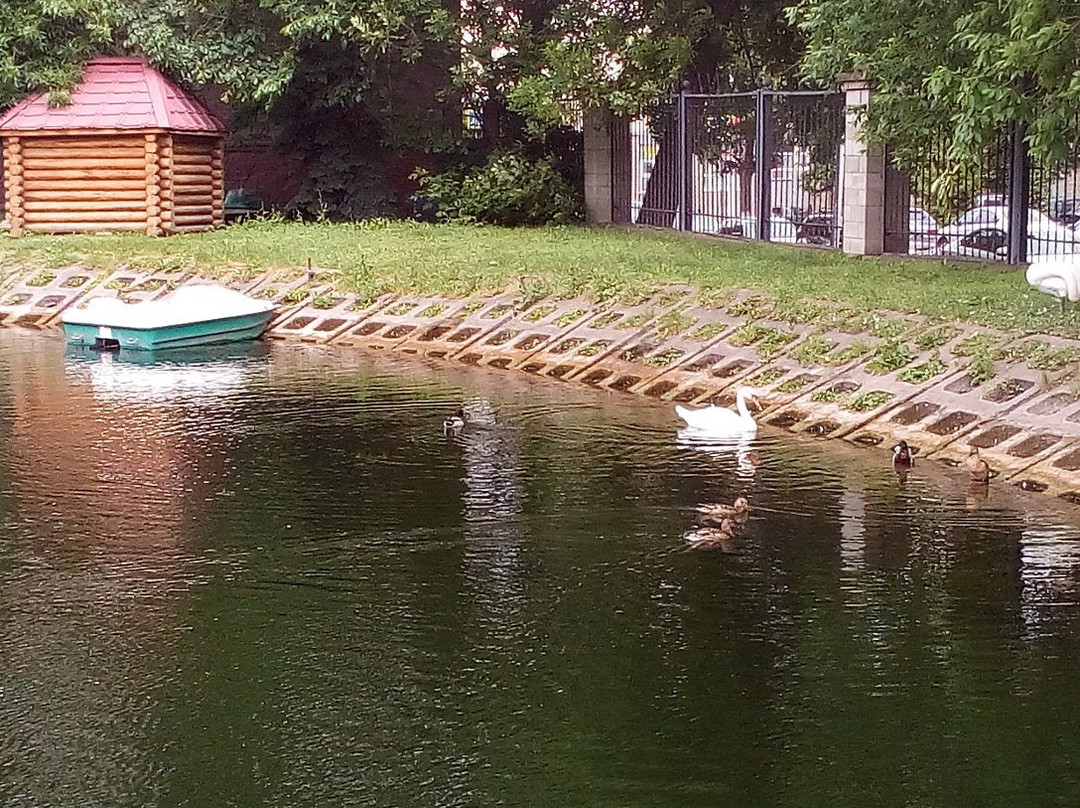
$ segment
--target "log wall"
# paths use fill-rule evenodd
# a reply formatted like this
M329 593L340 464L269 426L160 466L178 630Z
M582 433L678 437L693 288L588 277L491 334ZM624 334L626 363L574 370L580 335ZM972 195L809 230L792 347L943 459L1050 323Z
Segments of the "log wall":
M143 230L146 226L146 180L144 136L140 134L105 134L90 136L32 136L7 139L18 166L8 166L6 174L13 176L7 208L13 231L70 232L100 230Z
M171 135L170 181L167 205L170 211L168 232L180 232L202 230L223 224L223 198L221 138L214 138Z
M84 135L7 136L3 146L5 206L12 232L33 231L57 233L116 230L141 230L151 235L209 229L224 224L223 138L219 136L187 136L165 133L135 133L119 132Z

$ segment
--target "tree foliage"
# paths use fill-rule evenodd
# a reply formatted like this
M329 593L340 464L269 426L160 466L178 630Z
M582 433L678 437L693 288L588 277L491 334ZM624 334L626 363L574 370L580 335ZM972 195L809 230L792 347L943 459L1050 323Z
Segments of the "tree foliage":
M655 0L568 0L558 6L557 27L562 35L547 41L534 68L522 77L511 94L514 104L537 119L551 119L568 98L587 106L605 105L622 114L636 114L663 98L683 83L695 92L713 92L751 89L764 80L782 86L797 82L797 65L802 52L801 35L786 20L785 11L791 0L686 0L680 3Z
M1080 131L1080 3L1073 0L804 0L789 13L792 21L808 38L803 73L815 81L832 82L844 74L866 75L876 85L876 99L868 120L870 136L913 151L945 128L951 135L950 159L958 163L977 163L1001 130L1018 121L1026 126L1029 145L1038 157L1059 158L1079 145Z
M582 217L582 198L560 174L549 158L531 159L517 151L501 151L492 154L484 166L452 170L433 176L421 173L418 201L433 207L434 215L441 221L475 222L511 227L569 223Z
M225 100L269 105L284 95L296 80L307 80L310 104L326 106L347 105L365 99L380 65L390 60L407 66L420 60L429 46L444 47L456 37L456 20L440 0L141 0L0 0L0 103L10 103L38 87L61 88L76 82L84 61L96 54L140 54L157 67L189 85L212 85L221 89Z
M138 54L186 86L214 87L234 108L256 110L277 123L290 147L341 155L359 141L387 149L451 153L460 125L460 99L480 111L486 154L528 141L542 142L544 133L565 123L580 106L608 105L620 113L635 113L661 102L682 82L699 91L749 88L765 77L779 84L794 82L801 37L786 21L783 11L792 0L503 0L497 4L455 0L0 0L0 105L11 104L37 88L47 87L58 104L78 79L83 61L97 54ZM347 191L351 169L336 173L329 161L322 185L309 189L307 209Z

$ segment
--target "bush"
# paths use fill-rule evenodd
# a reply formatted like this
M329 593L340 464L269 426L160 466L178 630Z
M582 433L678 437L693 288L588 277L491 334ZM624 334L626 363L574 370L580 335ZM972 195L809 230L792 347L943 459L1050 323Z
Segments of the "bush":
M415 175L421 186L414 199L419 205L433 208L438 219L444 221L466 221L508 226L566 224L581 218L582 200L548 159L530 160L515 151L495 152L482 167L452 169L436 176L422 171Z
M308 220L355 221L376 218L390 218L400 215L400 207L394 198L382 164L379 160L350 144L333 144L317 153L311 162L306 178L284 211L289 215Z

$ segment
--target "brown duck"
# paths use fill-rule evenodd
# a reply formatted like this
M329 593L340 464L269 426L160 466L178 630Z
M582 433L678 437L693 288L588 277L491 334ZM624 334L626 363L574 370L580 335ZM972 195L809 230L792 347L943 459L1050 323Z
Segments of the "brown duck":
M969 455L963 463L964 468L968 473L972 482L983 483L989 481L993 474L987 462L980 456L978 447L974 446L970 448Z
M747 520L750 508L746 497L739 496L731 505L720 503L698 505L697 510L706 522L722 526L725 520L731 520L741 522Z
M915 463L915 450L908 446L905 440L900 440L892 449L893 456L892 459L894 466L907 467L912 467Z
M724 519L718 527L704 527L698 528L684 535L684 539L690 547L697 549L717 548L725 552L731 552L734 548L734 538L737 526L732 519Z

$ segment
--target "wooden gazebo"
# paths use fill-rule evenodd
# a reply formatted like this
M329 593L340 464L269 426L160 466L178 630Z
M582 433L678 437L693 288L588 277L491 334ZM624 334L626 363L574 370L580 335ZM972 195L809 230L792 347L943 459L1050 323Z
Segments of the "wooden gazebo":
M68 105L52 107L46 92L30 96L0 117L0 136L3 142L5 202L11 231L68 232L139 230L155 235L208 229L223 224L224 178L223 172L224 126L202 104L137 57L104 57L91 60Z

